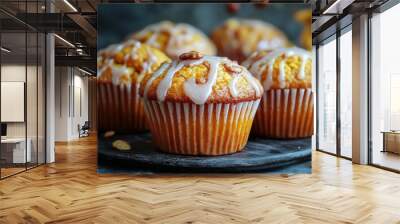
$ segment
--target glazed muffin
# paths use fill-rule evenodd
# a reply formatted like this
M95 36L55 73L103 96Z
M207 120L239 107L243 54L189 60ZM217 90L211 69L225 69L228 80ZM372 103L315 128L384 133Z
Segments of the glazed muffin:
M284 33L272 25L262 21L246 19L229 19L220 26L215 29L212 34L212 39L216 45L218 50L218 54L240 62L246 59L252 52L263 50L270 50L282 47L288 47L290 44Z
M256 52L246 60L243 64L262 84L264 88L263 96L255 118L253 129L254 134L261 137L280 138L284 139L291 138L301 138L313 136L313 94L311 89L312 81L312 65L311 56L309 52L303 49L297 48L283 48L272 51L266 51Z
M216 55L216 49L214 45L204 33L192 26L188 24L182 23L173 23L169 21L163 21L158 23L150 25L146 27L142 30L138 32L133 34L130 38L138 40L151 46L159 49L164 52L173 59L177 59L180 54L190 51L196 51L208 55Z
M144 77L140 90L140 94L144 99L146 112L150 129L154 139L160 150L170 153L188 155L221 155L234 153L243 149L247 141L255 113L257 109L263 90L260 83L245 68L226 58L213 56L204 56L197 52L189 52L182 55L176 60L171 63L165 63L155 72Z
M306 49L310 51L312 50L312 33L311 29L312 19L312 13L310 9L307 9L299 11L295 14L295 19L299 22L303 24L304 27L300 37L300 42L302 46Z
M158 50L147 45L142 44L138 41L130 40L130 41L117 45L111 47L98 53L98 89L99 99L98 103L99 131L115 131L119 133L129 133L142 132L146 130L145 118L143 104L138 94L140 83L144 76L153 72L164 62L170 60L165 54Z

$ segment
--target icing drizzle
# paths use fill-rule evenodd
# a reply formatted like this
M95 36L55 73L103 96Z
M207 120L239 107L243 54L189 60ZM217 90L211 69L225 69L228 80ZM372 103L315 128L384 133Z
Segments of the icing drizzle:
M183 85L184 93L196 104L204 104L212 93L212 88L216 83L218 75L218 69L220 64L228 64L232 66L239 66L238 64L231 61L226 58L211 56L204 56L199 59L175 61L171 63L164 63L152 76L146 84L144 92L144 96L147 97L148 90L154 80L161 75L165 73L165 75L157 87L156 93L158 101L164 101L168 91L171 86L173 77L175 73L185 66L202 64L205 61L209 63L209 69L207 82L203 84L197 84L194 77L189 78ZM235 74L229 85L229 89L233 97L237 97L239 92L236 86L239 77L245 78L255 91L257 96L261 96L262 92L262 88L258 82L245 68L239 73Z
M301 79L305 79L305 67L308 59L311 59L311 54L307 51L300 48L295 47L291 48L283 48L277 49L269 53L263 57L259 59L254 62L252 58L257 55L253 55L247 60L243 64L243 66L247 67L252 73L256 76L258 80L261 80L261 76L264 70L268 67L268 71L267 75L266 80L262 83L265 90L269 90L273 84L273 67L275 63L276 59L285 54L285 58L280 61L279 68L280 74L279 72L278 81L280 88L284 88L286 86L285 77L286 77L285 68L287 58L291 56L300 56L301 60L301 64L297 78L303 80ZM255 62L252 64L250 63Z

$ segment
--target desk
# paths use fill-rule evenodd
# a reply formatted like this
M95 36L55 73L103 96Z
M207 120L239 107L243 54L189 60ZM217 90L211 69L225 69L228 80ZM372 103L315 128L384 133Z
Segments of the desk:
M25 138L4 138L6 139L1 139L2 151L6 152L7 151L12 152L12 162L10 157L8 162L13 163L20 163L31 162L31 139L27 138L25 142ZM25 145L26 141L28 143L26 149L26 155L25 152ZM6 161L8 160L6 157ZM14 147L12 148L9 147ZM2 156L4 159L3 155Z
M380 133L384 134L383 135L383 148L382 152L390 152L398 154L400 154L400 131L385 131Z

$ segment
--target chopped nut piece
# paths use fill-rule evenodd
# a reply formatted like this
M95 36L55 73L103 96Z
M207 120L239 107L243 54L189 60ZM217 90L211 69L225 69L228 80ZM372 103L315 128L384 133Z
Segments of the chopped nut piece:
M115 131L108 131L104 133L104 138L110 138L114 136L115 135Z
M119 150L124 151L131 150L131 147L129 143L123 140L117 140L113 142L112 145L115 148Z
M200 59L204 56L199 52L193 51L189 51L191 52L184 53L179 56L179 59L182 60L191 60Z
M237 65L228 64L224 64L224 66L229 72L236 73L241 73L243 70L243 68Z

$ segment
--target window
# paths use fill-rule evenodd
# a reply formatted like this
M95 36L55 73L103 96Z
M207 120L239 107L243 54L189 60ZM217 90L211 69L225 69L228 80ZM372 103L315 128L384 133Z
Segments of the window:
M328 152L332 153L336 153L336 135L337 131L336 126L336 56L336 40L334 36L331 41L319 46L318 51L318 97L317 95L318 103L318 149Z
M345 157L352 158L352 36L351 25L341 33L340 40L340 123L340 144L341 142L340 150L340 154Z
M371 106L370 117L371 123L370 128L372 145L370 157L373 164L397 170L400 170L400 131L400 102L399 98L400 94L400 69L398 57L400 50L400 45L397 43L400 38L400 30L392 27L398 27L398 21L400 21L400 5L397 5L379 14L374 15L371 19L371 38L372 42L371 51L371 95L370 102Z

